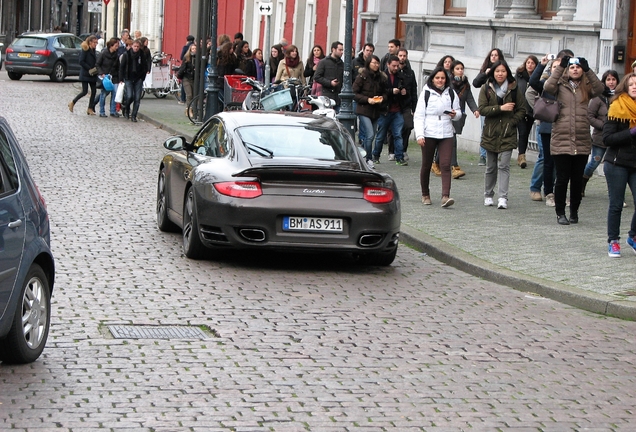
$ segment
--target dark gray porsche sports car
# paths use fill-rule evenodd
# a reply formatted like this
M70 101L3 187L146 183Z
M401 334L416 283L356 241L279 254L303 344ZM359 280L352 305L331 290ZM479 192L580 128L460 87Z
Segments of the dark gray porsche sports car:
M346 252L359 255L361 263L373 265L391 265L397 253L401 217L399 195L395 182L390 176L370 169L349 134L336 120L310 114L250 112L221 112L204 124L190 144L181 136L170 137L163 146L170 151L163 157L159 168L157 198L157 224L161 231L182 230L184 254L193 259L202 258L208 251L224 247L315 251Z

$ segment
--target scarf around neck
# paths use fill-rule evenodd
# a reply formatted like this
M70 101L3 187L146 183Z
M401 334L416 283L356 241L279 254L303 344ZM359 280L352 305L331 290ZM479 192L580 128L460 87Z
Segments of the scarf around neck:
M298 55L294 58L293 58L290 56L285 58L285 63L289 68L293 68L297 67L300 61L300 57Z
M626 93L622 93L612 102L609 108L608 115L608 120L629 122L631 128L636 126L636 102Z
M508 87L508 81L504 80L500 87L495 80L494 85L494 86L496 94L499 98L503 99L507 91Z

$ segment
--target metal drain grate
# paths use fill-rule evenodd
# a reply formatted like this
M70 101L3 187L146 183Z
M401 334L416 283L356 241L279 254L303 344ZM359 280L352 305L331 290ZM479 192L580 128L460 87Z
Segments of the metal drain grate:
M198 327L178 326L150 326L136 325L129 326L112 325L108 327L114 338L121 339L207 339L206 333Z

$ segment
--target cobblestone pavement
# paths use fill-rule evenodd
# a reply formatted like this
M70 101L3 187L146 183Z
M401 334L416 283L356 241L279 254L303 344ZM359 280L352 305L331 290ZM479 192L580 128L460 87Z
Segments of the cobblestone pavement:
M592 314L542 297L530 295L470 276L407 247L401 247L393 267L380 269L357 266L336 257L278 254L231 254L221 260L191 261L182 256L179 235L159 233L155 226L154 209L156 171L167 133L146 123L86 116L86 99L80 101L73 115L65 106L78 90L70 83L55 85L39 79L10 82L0 72L0 114L8 118L22 146L51 213L53 251L58 262L50 338L41 359L28 366L0 365L0 430L280 431L514 430L518 431L633 430L636 391L634 337L636 323ZM206 339L114 339L108 330L108 325L167 326L194 326L207 330Z

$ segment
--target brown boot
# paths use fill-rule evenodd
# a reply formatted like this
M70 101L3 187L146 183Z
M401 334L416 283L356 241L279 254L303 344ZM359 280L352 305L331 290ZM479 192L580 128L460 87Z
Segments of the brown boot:
M525 169L527 165L526 158L525 154L520 154L518 157L518 165L523 169Z
M70 103L69 101L68 107L71 113L72 112L73 112L74 107L75 103L76 102L72 101Z
M437 176L441 176L441 170L438 164L434 162L433 163L431 167L431 171Z
M453 166L451 170L452 176L453 179L457 179L462 177L465 176L466 173L458 166Z
M94 115L92 116L96 115L94 110L90 108L88 108L87 111L87 115Z

